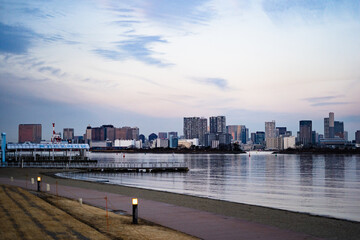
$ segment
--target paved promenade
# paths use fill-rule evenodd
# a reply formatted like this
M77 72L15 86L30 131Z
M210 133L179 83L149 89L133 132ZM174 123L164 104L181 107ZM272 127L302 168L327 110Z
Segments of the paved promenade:
M192 235L204 239L285 239L289 240L302 239L320 239L305 234L293 232L275 227L250 222L236 218L224 216L216 214L198 210L150 200L139 199L139 217L146 220ZM99 207L104 208L106 204L105 197L108 199L108 208L114 211L123 212L127 214L131 214L131 197L89 189L60 185L51 184L50 187L50 193L69 198L76 199L82 198L82 202ZM36 190L38 184L31 184L30 178L28 181L8 178L0 178L0 183L14 185L33 190ZM46 182L42 182L42 191L46 191Z

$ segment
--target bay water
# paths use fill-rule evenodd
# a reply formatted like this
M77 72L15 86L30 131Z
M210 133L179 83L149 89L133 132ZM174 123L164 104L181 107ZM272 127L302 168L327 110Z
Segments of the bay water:
M245 154L152 154L90 153L89 157L100 162L116 163L127 162L183 162L190 168L189 172L183 173L177 172L155 173L106 173L102 172L92 173L62 173L61 176L77 179L106 182L113 184L165 191L234 202L243 203L312 214L356 221L360 222L360 155L279 155L257 152L253 152Z

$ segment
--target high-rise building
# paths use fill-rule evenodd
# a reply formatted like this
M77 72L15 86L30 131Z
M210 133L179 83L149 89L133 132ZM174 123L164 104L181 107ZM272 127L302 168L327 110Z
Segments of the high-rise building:
M257 131L256 134L256 139L255 143L258 144L265 145L265 132L259 131Z
M344 123L340 121L334 121L334 137L338 137L344 139Z
M285 127L276 127L276 135L279 136L285 136L287 131L287 128Z
M102 125L100 128L100 141L106 140L113 141L115 140L115 129L113 125Z
M251 138L250 138L253 144L255 144L256 140L256 133L251 133Z
M158 134L158 138L161 139L167 139L168 138L167 133L168 132L159 132Z
M329 127L329 118L324 118L324 138L330 138Z
M131 139L133 140L137 140L135 141L139 140L139 129L138 127L134 127L132 128L131 129Z
M270 122L265 122L265 140L269 138L274 138L276 137L276 133L275 122L274 120Z
M299 140L298 138L299 143L305 145L303 146L312 144L312 121L310 120L301 120L299 123Z
M206 118L194 117L184 117L184 127L183 125L184 137L187 139L191 139L195 138L199 139L199 143L200 145L204 145L205 141L205 134L207 130L207 120Z
M227 129L227 133L228 133L232 136L232 140L235 141L241 141L241 130L243 126L244 125L230 125L226 127Z
M355 133L355 140L356 144L360 144L360 130L357 130Z
M64 128L63 131L63 139L66 140L70 140L74 139L74 129L72 128Z
M329 138L334 138L335 134L334 127L335 123L334 125L334 114L335 113L331 112L329 114Z
M226 117L224 116L214 116L209 118L210 129L210 133L226 133Z
M42 128L41 124L19 124L18 141L19 143L23 143L28 141L34 143L39 143L41 142L42 134Z

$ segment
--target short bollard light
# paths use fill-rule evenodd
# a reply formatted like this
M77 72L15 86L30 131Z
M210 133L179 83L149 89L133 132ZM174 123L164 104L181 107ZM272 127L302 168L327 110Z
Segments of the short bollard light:
M138 224L138 200L137 198L133 198L132 200L133 212L133 219L132 223L134 224Z
M37 177L37 191L41 191L41 177Z

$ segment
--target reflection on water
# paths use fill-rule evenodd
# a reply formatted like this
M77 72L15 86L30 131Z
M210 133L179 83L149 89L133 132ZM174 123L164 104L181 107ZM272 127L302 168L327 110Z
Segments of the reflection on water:
M88 179L92 181L107 180L112 184L120 184L193 195L236 202L245 203L302 212L360 221L360 156L326 155L285 155L255 154L249 155L214 154L210 155L201 154L197 155L185 154L127 154L124 158L123 154L96 154L92 153L90 157L101 161L120 162L124 161L149 162L162 162L166 161L185 162L191 170L187 173L159 173L155 174L147 173L91 173L77 174L69 177Z

